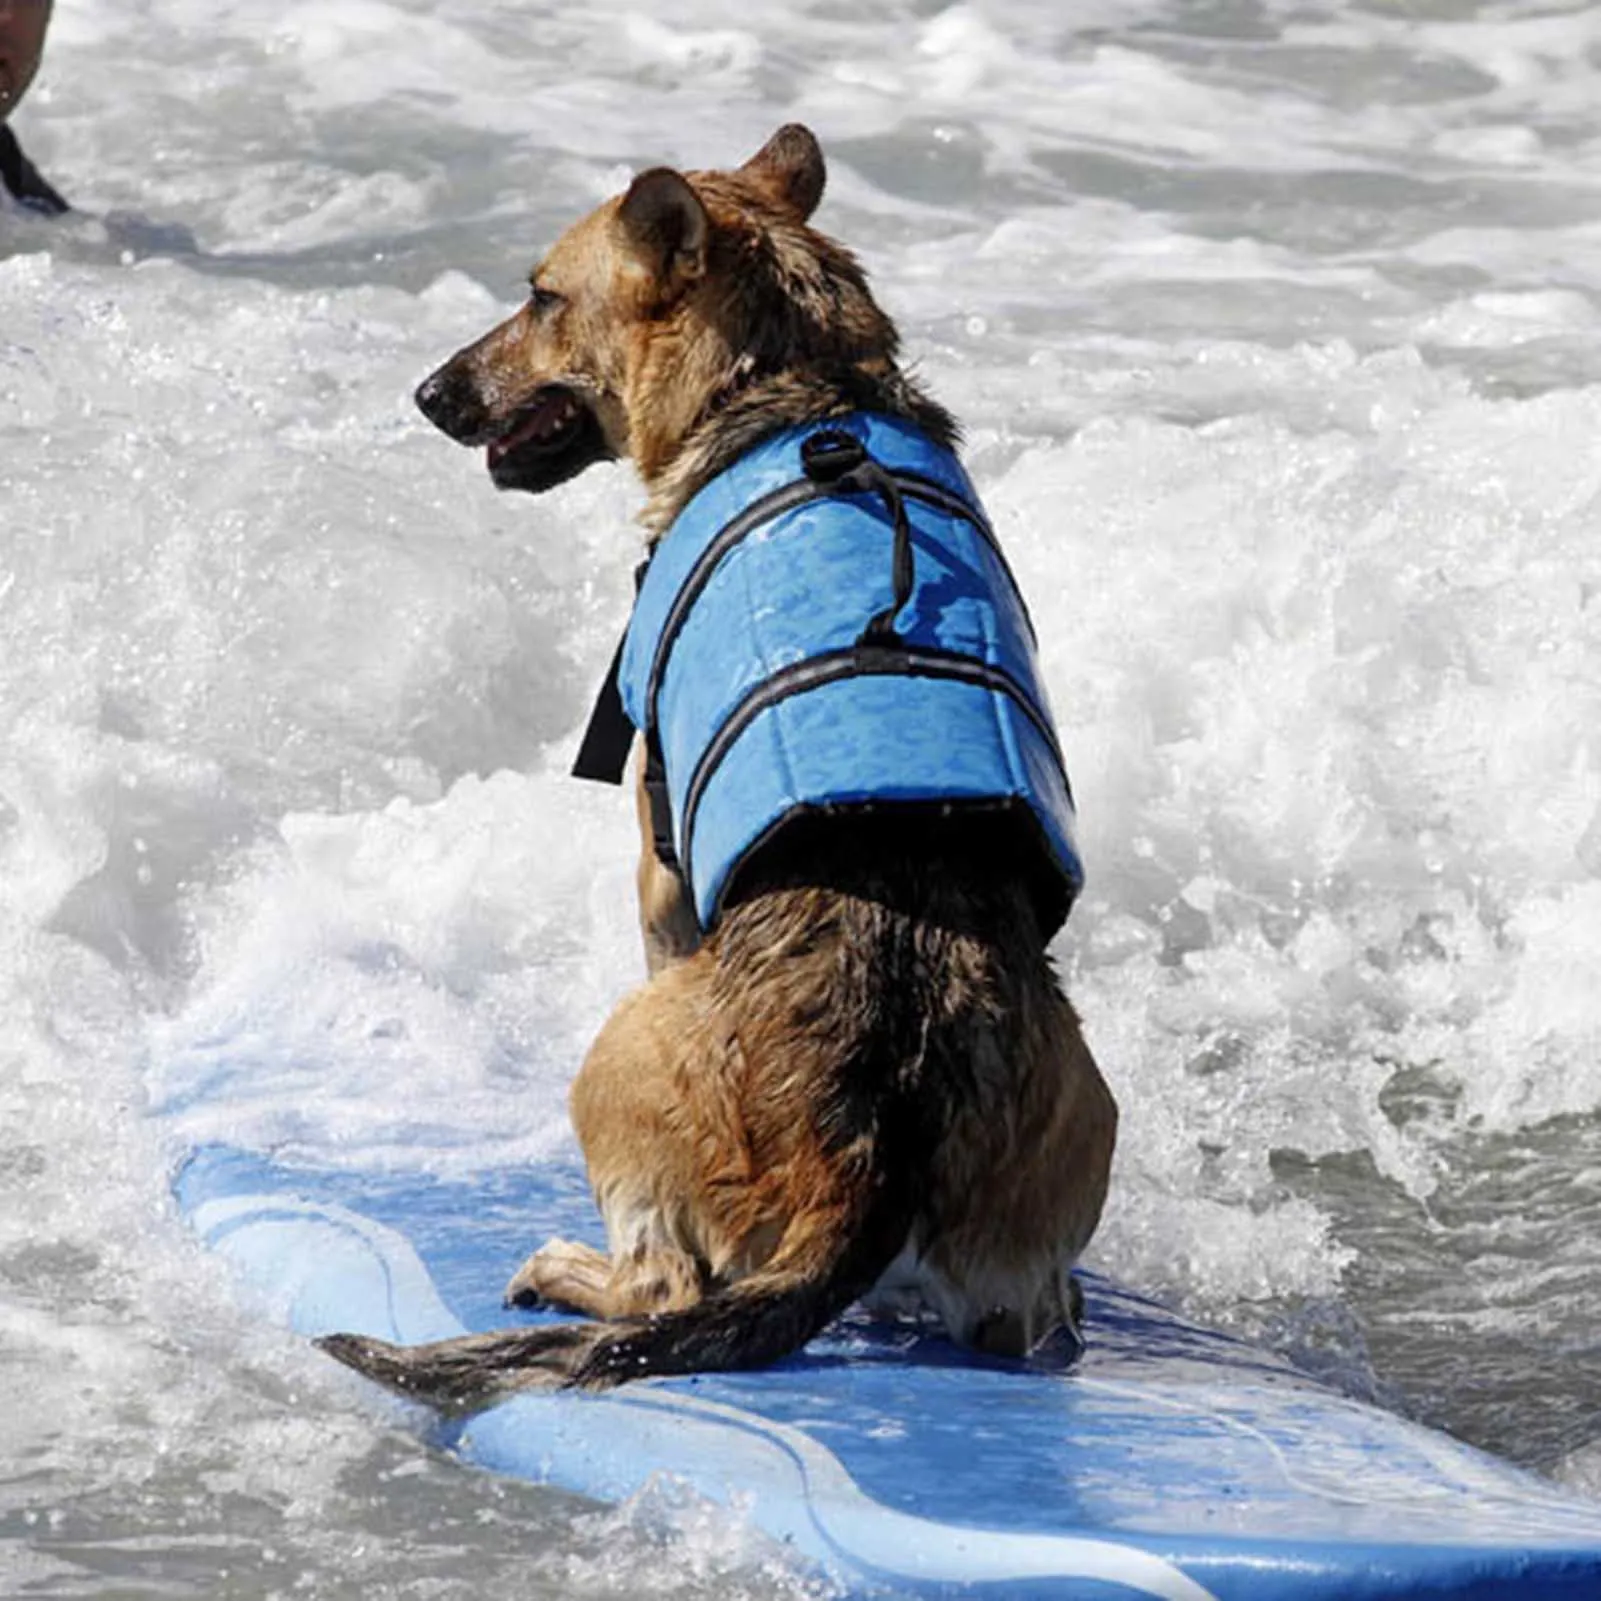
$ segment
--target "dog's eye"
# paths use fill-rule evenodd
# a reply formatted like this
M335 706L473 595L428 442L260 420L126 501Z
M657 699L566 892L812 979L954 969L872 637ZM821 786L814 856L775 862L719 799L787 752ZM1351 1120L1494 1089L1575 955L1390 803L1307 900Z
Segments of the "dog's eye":
M530 286L530 304L536 313L543 315L554 311L565 303L565 297L558 293L536 283Z

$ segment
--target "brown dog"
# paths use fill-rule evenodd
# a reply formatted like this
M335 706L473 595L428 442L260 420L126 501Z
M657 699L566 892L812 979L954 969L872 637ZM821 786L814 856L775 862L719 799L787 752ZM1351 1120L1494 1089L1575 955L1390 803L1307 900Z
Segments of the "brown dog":
M556 1240L537 1252L511 1281L512 1302L566 1306L599 1321L533 1327L405 1349L344 1334L323 1342L341 1360L411 1396L468 1407L529 1383L608 1385L646 1374L761 1365L797 1348L854 1299L933 1311L961 1344L1017 1356L1077 1321L1069 1269L1099 1221L1115 1135L1116 1109L1051 969L1029 862L1004 829L947 808L831 812L784 831L756 854L705 934L679 873L660 858L642 790L641 912L651 979L619 1004L590 1050L572 1091L571 1109L611 1251ZM823 157L809 131L790 125L736 172L648 172L561 237L533 273L528 304L425 381L417 396L424 413L461 443L485 446L494 483L539 494L604 458L631 458L649 491L646 523L658 538L698 489L774 431L865 410L907 420L945 446L955 425L896 365L897 337L850 254L806 225L824 189Z

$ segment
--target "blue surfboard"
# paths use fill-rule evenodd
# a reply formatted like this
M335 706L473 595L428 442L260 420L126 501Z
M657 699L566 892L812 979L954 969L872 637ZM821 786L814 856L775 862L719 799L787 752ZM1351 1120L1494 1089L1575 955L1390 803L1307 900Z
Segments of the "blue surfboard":
M613 1503L664 1474L739 1512L853 1593L1185 1601L1308 1601L1332 1597L1593 1598L1601 1596L1601 1508L1445 1436L1334 1394L1268 1353L1185 1322L1150 1301L1091 1275L1085 1279L1089 1353L1077 1364L975 1362L932 1333L847 1317L793 1358L763 1372L648 1381L604 1395L524 1393L467 1419L433 1421L437 1444L484 1468ZM411 1343L540 1318L502 1309L499 1291L529 1250L553 1234L602 1241L583 1173L561 1160L452 1182L415 1174L313 1171L226 1146L195 1150L174 1178L178 1205L202 1242L229 1259L258 1307L307 1336L343 1330Z

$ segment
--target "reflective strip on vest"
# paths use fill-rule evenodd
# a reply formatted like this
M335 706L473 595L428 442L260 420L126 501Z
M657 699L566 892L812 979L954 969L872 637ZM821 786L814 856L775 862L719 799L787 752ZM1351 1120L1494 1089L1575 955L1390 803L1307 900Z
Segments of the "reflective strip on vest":
M859 412L773 434L695 495L659 542L644 575L622 652L619 689L630 721L660 742L676 847L702 928L713 927L731 878L747 854L792 816L824 809L937 802L1010 809L1042 847L1042 870L1056 879L1039 898L1055 931L1082 884L1071 795L1038 670L1030 620L960 463L906 420ZM898 477L913 537L915 586L894 621L898 644L860 643L865 624L893 603L894 522L883 495L828 491L808 481L800 446L824 426L854 435L880 465Z

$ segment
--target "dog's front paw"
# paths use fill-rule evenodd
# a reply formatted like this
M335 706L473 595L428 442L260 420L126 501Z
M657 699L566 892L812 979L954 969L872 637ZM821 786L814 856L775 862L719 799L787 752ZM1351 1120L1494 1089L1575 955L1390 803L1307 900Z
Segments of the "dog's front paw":
M519 1271L508 1284L503 1294L502 1304L505 1308L528 1311L552 1310L552 1305L540 1290L534 1280L526 1276L524 1271Z
M604 1255L590 1246L559 1238L550 1240L527 1259L505 1287L503 1304L525 1310L560 1309L575 1310L590 1315L606 1316L601 1300L610 1277L610 1263Z
M549 1309L551 1305L543 1284L542 1259L551 1246L547 1246L527 1258L507 1284L503 1293L503 1305L508 1308L516 1308L529 1311Z

